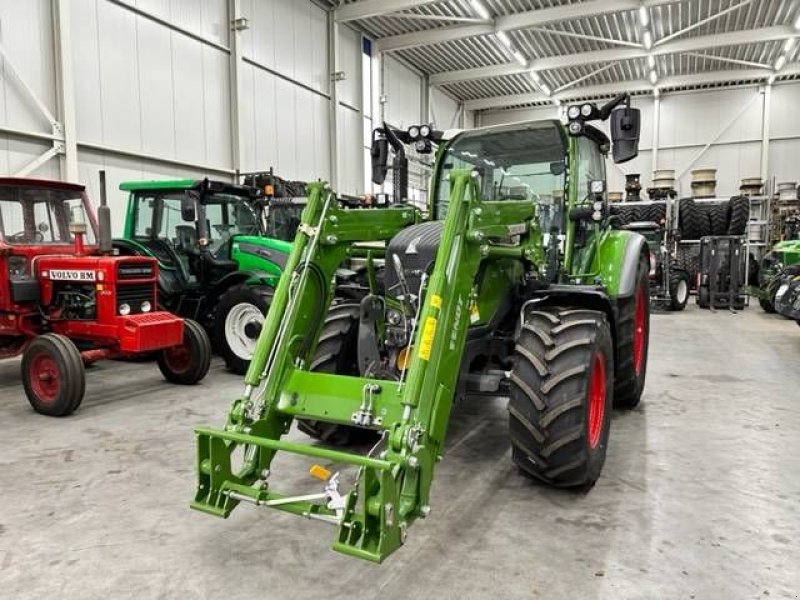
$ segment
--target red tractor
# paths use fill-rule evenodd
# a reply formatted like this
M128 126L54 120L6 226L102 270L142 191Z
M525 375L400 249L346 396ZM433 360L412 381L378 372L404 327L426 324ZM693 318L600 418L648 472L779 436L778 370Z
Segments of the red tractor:
M104 359L140 356L158 352L158 367L169 382L194 385L206 376L210 364L211 348L207 334L198 324L158 310L157 291L158 265L154 258L113 256L111 251L110 214L105 201L105 176L101 171L101 204L98 221L82 185L53 181L0 177L0 359L22 354L21 375L28 401L38 413L62 417L78 409L85 392L85 365Z

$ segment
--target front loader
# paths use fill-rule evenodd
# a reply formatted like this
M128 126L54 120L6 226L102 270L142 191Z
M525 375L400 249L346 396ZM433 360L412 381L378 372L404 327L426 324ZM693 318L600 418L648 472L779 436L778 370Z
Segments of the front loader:
M395 153L395 204L381 209L345 208L323 183L312 184L298 232L246 376L243 395L232 403L224 429L196 428L198 485L192 508L225 518L242 502L274 508L334 525L334 550L379 563L403 544L410 525L431 512L430 494L436 462L442 459L451 409L456 398L469 393L509 394L509 430L513 459L523 473L553 486L587 489L597 481L605 459L613 405L632 409L640 400L645 381L649 320L648 286L649 254L645 239L633 232L613 229L605 199L605 155L612 149L609 139L589 122L610 117L615 161L622 162L637 155L639 114L623 95L602 108L589 104L570 108L568 128L556 121L540 121L454 133L437 132L424 125L402 133L385 125L373 135L373 181L381 183L386 174L390 145ZM403 145L414 143L419 151L436 149L427 222L406 200ZM311 467L311 474L326 481L318 493L278 491L273 461L281 451L324 462ZM368 288L360 299L338 295L344 265L357 258L366 261ZM323 443L309 444L283 440L295 420L300 429ZM356 484L346 488L334 464L357 468ZM339 447L371 436L375 443L367 454Z

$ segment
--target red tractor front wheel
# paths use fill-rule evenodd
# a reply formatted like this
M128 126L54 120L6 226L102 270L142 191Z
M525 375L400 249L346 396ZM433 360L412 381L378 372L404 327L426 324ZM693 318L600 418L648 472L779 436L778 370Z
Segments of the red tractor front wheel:
M211 344L208 336L203 328L193 320L184 319L184 336L182 345L164 349L159 355L158 360L159 368L164 377L170 382L185 385L194 385L204 378L210 368L211 354Z
M46 334L35 338L24 352L21 365L21 371L24 388L30 404L37 412L50 416L67 416L76 410L82 402L85 390L85 373L84 366L79 350L69 338L56 334Z

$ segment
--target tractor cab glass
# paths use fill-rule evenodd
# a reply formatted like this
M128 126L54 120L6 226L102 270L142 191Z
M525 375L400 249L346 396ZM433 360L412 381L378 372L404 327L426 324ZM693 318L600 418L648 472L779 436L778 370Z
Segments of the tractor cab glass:
M534 123L520 124L462 133L444 150L444 156L440 157L433 211L435 219L445 219L447 212L450 194L449 173L455 169L469 169L476 173L481 199L486 202L515 200L534 202L539 208L540 219L544 230L549 231L552 227L561 228L566 172L565 160L567 152L566 141L556 121L543 121Z
M10 245L24 246L49 244L58 245L73 244L73 235L70 230L70 225L74 218L81 218L86 225L85 243L92 244L96 242L94 223L89 223L86 217L88 213L88 199L83 191L49 187L21 186L0 186L0 240Z
M168 241L178 253L187 255L197 253L199 248L198 221L187 221L184 217L191 216L198 218L204 213L208 246L211 253L215 255L223 251L234 235L261 235L263 230L261 219L255 208L238 196L230 194L216 193L206 196L202 202L202 207L198 204L194 211L189 211L187 205L187 193L183 190L171 192L141 192L136 195L134 222L134 238L141 241L158 240Z
M300 225L302 213L306 205L305 199L271 199L267 208L266 231L266 236L270 238L291 242L295 238L298 226Z

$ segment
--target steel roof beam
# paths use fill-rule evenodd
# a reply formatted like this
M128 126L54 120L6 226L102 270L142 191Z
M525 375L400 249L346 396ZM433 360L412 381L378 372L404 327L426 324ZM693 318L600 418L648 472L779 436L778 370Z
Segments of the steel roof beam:
M343 22L372 17L381 16L434 3L439 0L363 0L347 4L343 4L337 8L334 13L334 17L337 22Z
M698 73L664 78L657 84L660 90L740 81L765 80L775 72L770 69L746 69ZM623 91L631 93L652 92L654 86L647 80L637 80L589 86L576 87L567 92L556 95L561 104L587 97L613 96ZM465 101L465 110L485 110L527 104L552 101L553 98L540 93L527 93L483 98ZM800 75L800 63L796 63L780 71L780 76Z
M528 72L531 68L540 71L567 68L616 61L622 61L646 58L650 54L657 56L693 52L728 46L736 46L771 41L788 39L795 36L796 32L788 25L740 31L735 31L675 40L653 48L649 51L643 48L618 48L566 55L561 55L532 60L528 67L523 67L516 62L477 68L437 73L430 76L430 85L440 85L462 81L490 78Z
M480 25L447 27L385 37L376 41L379 51L394 51L417 46L433 44L469 37L490 34L498 30L506 31L536 27L557 22L617 13L624 11L638 10L642 5L649 7L674 3L680 0L588 0L584 2L533 10L497 17L493 23ZM354 5L346 5L341 10ZM364 0L361 4L371 0Z

